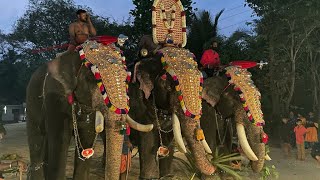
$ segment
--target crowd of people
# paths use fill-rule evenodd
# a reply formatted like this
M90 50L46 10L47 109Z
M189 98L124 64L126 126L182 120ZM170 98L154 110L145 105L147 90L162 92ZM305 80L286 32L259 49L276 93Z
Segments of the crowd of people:
M300 114L295 115L293 111L291 111L288 117L282 118L282 123L280 127L280 137L285 158L290 158L292 154L292 148L297 148L297 157L296 155L297 160L304 161L306 157L306 149L311 151L311 156L318 162L318 166L320 169L320 145L319 141L320 137L320 133L317 132L319 127L313 113L309 112L307 118Z

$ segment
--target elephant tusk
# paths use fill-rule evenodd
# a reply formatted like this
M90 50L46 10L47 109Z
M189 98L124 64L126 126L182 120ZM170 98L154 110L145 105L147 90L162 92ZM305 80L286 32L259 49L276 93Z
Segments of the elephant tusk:
M251 148L248 142L245 131L244 126L241 124L237 123L236 128L237 128L237 132L239 141L242 148L242 149L248 158L249 159L252 161L257 161L258 159L257 157Z
M186 147L185 147L181 133L181 129L179 120L176 114L174 112L172 115L173 126L173 130L174 138L178 146L178 149L183 153L187 153Z
M209 146L205 139L201 141L200 141L204 148L207 153L212 154L212 151Z
M265 160L270 161L272 160L268 154L265 155Z
M104 118L103 114L99 111L96 111L95 122L95 130L97 133L101 133L104 129Z
M139 123L135 121L128 115L126 116L126 120L129 125L129 126L138 131L143 132L150 132L153 128L153 124L144 125Z

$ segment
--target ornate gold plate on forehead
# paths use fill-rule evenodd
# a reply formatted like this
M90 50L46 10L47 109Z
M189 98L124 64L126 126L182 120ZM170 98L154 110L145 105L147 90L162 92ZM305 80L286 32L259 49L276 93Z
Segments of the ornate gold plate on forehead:
M160 50L163 56L162 61L164 67L167 71L172 77L175 82L177 82L176 90L181 93L179 98L182 108L188 116L188 112L200 118L201 110L202 76L200 71L198 70L196 61L194 60L194 56L188 49L169 47L167 47Z
M242 102L243 102L243 106L245 110L247 113L249 120L254 124L259 126L264 125L263 113L261 109L261 102L260 104L261 95L258 89L254 84L254 83L251 78L251 73L245 69L233 66L231 66L226 68L227 72L225 73L231 78L228 83L236 85L235 86L235 90L240 91L241 91L239 95Z
M126 67L124 63L124 59L121 55L121 51L114 44L104 45L100 43L93 41L88 41L82 45L86 58L89 61L99 69L102 81L105 87L106 93L112 104L115 108L123 109L127 108L128 103L127 102L127 82L126 84L127 74Z

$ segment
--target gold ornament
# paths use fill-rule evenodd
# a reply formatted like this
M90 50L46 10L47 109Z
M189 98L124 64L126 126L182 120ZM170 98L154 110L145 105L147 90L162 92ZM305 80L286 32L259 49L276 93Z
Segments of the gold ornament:
M184 103L186 109L190 111L193 115L199 115L202 107L201 106L202 99L200 97L201 92L202 94L202 89L200 85L201 73L198 69L196 61L195 61L189 57L193 57L192 53L186 49L170 47L167 47L160 50L163 54L163 58L165 62L169 68L169 73L171 76L175 75L179 82L179 87L182 93L183 99L184 100L180 103Z
M124 60L121 54L120 49L113 44L107 45L100 44L93 41L88 41L82 45L87 60L91 62L92 64L96 65L99 70L101 74L101 78L106 89L106 93L110 100L113 105L118 108L123 109L127 107L127 97L126 86L127 88L126 82L127 74L126 67L123 62ZM95 47L94 49L90 48L94 45Z
M251 73L246 70L248 69L244 69L233 66L231 66L226 68L227 72L225 74L230 75L231 79L229 82L235 85L235 88L239 88L242 92L242 94L240 94L240 99L241 97L243 101L244 99L244 105L243 103L244 108L248 108L249 112L247 113L248 117L252 116L254 122L253 123L257 125L265 124L264 123L263 114L261 108L261 102L260 104L261 95L259 91L255 85L254 85L252 80L251 77Z

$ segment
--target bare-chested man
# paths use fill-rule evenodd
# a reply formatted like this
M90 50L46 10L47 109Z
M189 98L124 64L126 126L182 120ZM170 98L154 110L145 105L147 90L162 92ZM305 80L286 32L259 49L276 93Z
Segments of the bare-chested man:
M70 43L68 50L71 51L75 49L75 47L81 44L86 41L89 37L90 36L96 36L96 31L91 21L89 14L84 10L81 9L76 12L78 18L76 22L72 23L69 27Z

